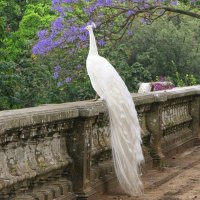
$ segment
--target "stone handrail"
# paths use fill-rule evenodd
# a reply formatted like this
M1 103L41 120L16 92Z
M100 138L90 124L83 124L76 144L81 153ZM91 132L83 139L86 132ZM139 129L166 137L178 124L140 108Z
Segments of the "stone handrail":
M109 141L109 123L107 109L105 103L100 101L84 101L71 103L43 105L38 107L15 110L0 111L0 199L35 199L44 200L57 199L86 199L91 197L96 191L105 189L105 183L111 181L115 178ZM142 130L143 148L146 164L161 167L164 163L166 157L183 148L194 145L199 138L200 94L200 86L189 87L157 92L152 92L145 94L133 94L133 99L135 103L139 118Z

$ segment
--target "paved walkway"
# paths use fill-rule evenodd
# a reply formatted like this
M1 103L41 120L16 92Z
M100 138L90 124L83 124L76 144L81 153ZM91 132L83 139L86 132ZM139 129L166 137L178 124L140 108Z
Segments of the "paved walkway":
M148 170L144 173L143 180L145 187L144 194L140 197L129 197L119 193L120 189L114 186L114 190L112 194L104 195L99 195L94 198L94 200L200 200L200 146L198 146L174 157L166 161L167 165L162 171L155 170Z

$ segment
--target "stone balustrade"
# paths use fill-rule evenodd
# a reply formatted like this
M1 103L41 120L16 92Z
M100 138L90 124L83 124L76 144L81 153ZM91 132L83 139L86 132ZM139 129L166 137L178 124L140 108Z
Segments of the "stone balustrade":
M107 109L105 103L100 101L84 101L71 103L43 105L39 107L15 110L1 111L0 114L0 199L3 200L51 200L80 199L92 199L92 195L99 191L106 191L111 183L115 178L111 150L109 142L109 123ZM147 166L162 167L165 163L165 157L170 156L180 150L194 145L199 140L200 112L200 85L195 87L179 88L171 90L156 92L152 92L145 94L133 94L133 99L135 103L142 130L143 149Z

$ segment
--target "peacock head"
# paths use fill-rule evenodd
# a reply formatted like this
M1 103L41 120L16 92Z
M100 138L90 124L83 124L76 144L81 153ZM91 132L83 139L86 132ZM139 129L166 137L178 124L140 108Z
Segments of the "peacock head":
M96 26L94 22L90 23L92 24L86 26L85 29L89 31L94 30L92 29L97 27Z

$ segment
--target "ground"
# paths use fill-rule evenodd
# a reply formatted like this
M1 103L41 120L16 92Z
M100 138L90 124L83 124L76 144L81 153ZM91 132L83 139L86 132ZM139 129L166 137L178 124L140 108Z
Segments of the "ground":
M117 186L112 189L109 194L99 195L94 198L96 200L200 200L200 146L197 146L173 157L173 158L166 160L166 165L163 170L159 170L151 169L145 171L143 176L143 180L145 188L144 193L141 197L129 197L121 193Z

